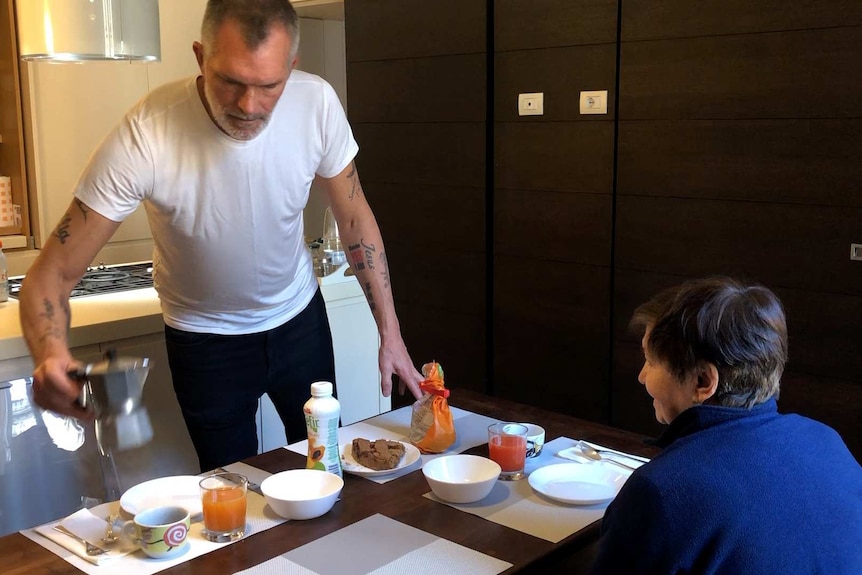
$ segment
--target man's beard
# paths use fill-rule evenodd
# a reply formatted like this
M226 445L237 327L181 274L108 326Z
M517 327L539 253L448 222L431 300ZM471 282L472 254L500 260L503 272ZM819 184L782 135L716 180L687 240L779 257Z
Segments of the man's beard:
M260 114L248 116L239 111L232 113L220 105L211 90L209 84L204 83L204 92L212 119L221 130L234 139L246 141L253 139L261 133L270 120L271 114ZM245 122L241 120L254 120L254 122Z

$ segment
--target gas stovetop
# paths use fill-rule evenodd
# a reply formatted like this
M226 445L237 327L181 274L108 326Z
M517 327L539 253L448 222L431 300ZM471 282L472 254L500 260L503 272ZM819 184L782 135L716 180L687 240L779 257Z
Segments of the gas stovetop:
M89 268L82 278L72 291L70 297L75 298L153 287L152 262L142 262L144 263L126 264L107 266L103 265L93 268ZM23 277L9 278L9 292L10 297L17 299Z

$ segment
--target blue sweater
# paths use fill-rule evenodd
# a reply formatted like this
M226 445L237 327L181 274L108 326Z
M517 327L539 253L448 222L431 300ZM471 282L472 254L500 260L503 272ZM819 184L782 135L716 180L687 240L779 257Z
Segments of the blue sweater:
M775 399L749 409L697 405L678 415L658 441L664 452L633 473L607 511L602 524L602 539L592 574L713 574L742 575L793 574L862 575L862 469L834 429L802 416L778 414Z

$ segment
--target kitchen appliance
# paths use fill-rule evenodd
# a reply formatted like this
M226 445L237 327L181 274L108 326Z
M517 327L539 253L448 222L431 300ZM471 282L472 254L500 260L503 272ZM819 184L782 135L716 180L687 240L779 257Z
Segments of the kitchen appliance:
M16 7L20 57L25 60L37 60L59 62L76 62L92 60L130 60L159 61L161 51L159 21L159 0L42 0L36 1L17 2Z
M74 298L120 292L136 289L149 288L153 287L152 268L152 262L137 263L108 266L104 264L89 268L71 292L70 297ZM9 278L9 285L10 297L18 299L23 276Z
M152 439L153 432L148 413L142 402L144 384L150 369L150 362L148 358L138 358L118 357L115 349L110 349L105 353L104 361L87 365L68 374L85 383L78 402L85 408L92 407L96 415L95 427L97 442L100 452L108 456L115 451L122 451L144 445Z

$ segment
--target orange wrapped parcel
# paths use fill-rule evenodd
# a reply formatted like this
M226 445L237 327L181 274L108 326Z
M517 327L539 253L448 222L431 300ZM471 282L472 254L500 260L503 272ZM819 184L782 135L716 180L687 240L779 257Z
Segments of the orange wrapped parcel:
M444 378L442 366L435 361L422 366L422 373L426 379L419 385L424 393L422 398L416 401L413 406L410 435L410 440L422 453L442 453L456 441L456 434L452 415L447 400L449 392L444 385Z

